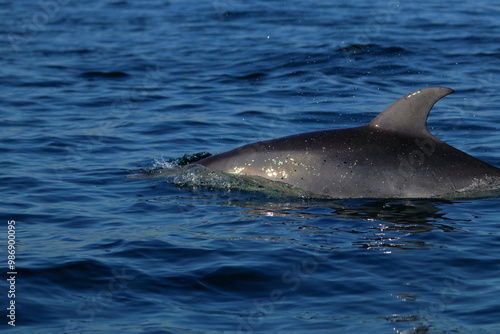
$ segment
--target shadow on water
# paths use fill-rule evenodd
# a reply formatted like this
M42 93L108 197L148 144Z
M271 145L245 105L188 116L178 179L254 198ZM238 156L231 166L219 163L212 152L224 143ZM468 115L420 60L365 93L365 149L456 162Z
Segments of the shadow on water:
M451 201L439 200L376 200L352 199L350 200L305 200L300 202L268 202L264 204L257 201L238 202L239 206L248 208L249 213L278 216L282 214L289 216L291 212L296 212L296 217L305 218L317 218L322 215L350 220L369 221L380 221L394 224L411 225L415 225L428 224L437 220L443 219L444 215L438 205L445 204L451 204Z
M401 234L406 237L410 234L429 232L436 230L440 230L444 232L452 232L456 230L454 220L446 217L446 212L442 210L442 205L452 205L452 201L438 200L357 200L333 200L290 202L285 203L277 202L258 203L258 201L238 202L239 207L245 208L244 214L256 217L279 217L290 220L290 224L299 224L298 230L312 230L322 233L344 233L360 234L360 239L355 242L369 249L370 245L364 245L360 240L368 241L365 233L371 234L378 241L383 241L382 235L387 235L387 240L399 239L396 235ZM385 246L406 248L415 246L405 245L400 245L390 242ZM395 232L389 236L389 232Z

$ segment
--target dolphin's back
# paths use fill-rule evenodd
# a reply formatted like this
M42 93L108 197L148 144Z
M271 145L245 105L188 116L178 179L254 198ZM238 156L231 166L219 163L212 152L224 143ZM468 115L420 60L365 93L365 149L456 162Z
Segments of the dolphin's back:
M366 126L338 130L318 131L253 143L197 162L212 169L230 173L255 175L278 181L285 182L313 193L339 198L413 198L432 197L465 190L491 180L500 180L500 170L449 145L429 134L425 123L429 112L435 102L453 91L442 87L434 87L421 90L408 95L397 101Z

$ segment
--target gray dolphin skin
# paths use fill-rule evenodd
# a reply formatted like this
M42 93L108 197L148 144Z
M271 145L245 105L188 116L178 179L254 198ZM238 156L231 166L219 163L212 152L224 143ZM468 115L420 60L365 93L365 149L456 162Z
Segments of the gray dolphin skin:
M415 91L401 98L380 114L367 125L353 128L311 132L248 144L227 152L209 157L195 163L211 169L236 174L256 175L271 180L284 182L312 193L337 198L422 198L437 197L474 188L484 183L498 182L500 175L500 169L471 156L443 142L430 134L426 125L428 115L435 102L454 91L450 88L442 87L431 87Z

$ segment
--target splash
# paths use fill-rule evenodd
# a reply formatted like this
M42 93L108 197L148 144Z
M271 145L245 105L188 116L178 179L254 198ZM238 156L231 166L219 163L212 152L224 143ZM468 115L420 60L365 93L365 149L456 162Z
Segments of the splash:
M281 182L269 180L258 176L244 175L236 175L209 169L203 166L194 163L211 155L207 151L190 155L187 154L179 158L171 159L166 159L162 156L154 159L151 166L140 170L128 177L135 178L162 178L168 182L177 186L190 188L196 190L203 188L210 192L216 193L221 191L225 193L233 193L238 192L253 193L261 197L284 198L317 198L318 196L305 191L288 184Z

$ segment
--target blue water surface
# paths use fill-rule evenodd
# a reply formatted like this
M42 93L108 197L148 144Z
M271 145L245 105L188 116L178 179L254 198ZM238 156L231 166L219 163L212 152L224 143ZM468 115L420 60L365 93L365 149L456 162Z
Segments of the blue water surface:
M104 1L34 0L30 1L1 1L0 58L1 211L0 265L3 278L0 285L0 326L3 332L22 333L492 333L500 333L500 248L499 199L455 200L323 200L271 195L243 189L229 189L159 177L137 177L182 157L204 152L219 153L251 142L308 131L364 125L399 97L421 88L438 85L454 88L456 93L439 101L429 116L429 130L456 148L500 167L500 5L492 1L330 1L198 0ZM7 224L16 221L15 297L8 297ZM15 301L15 326L7 324L10 301Z

